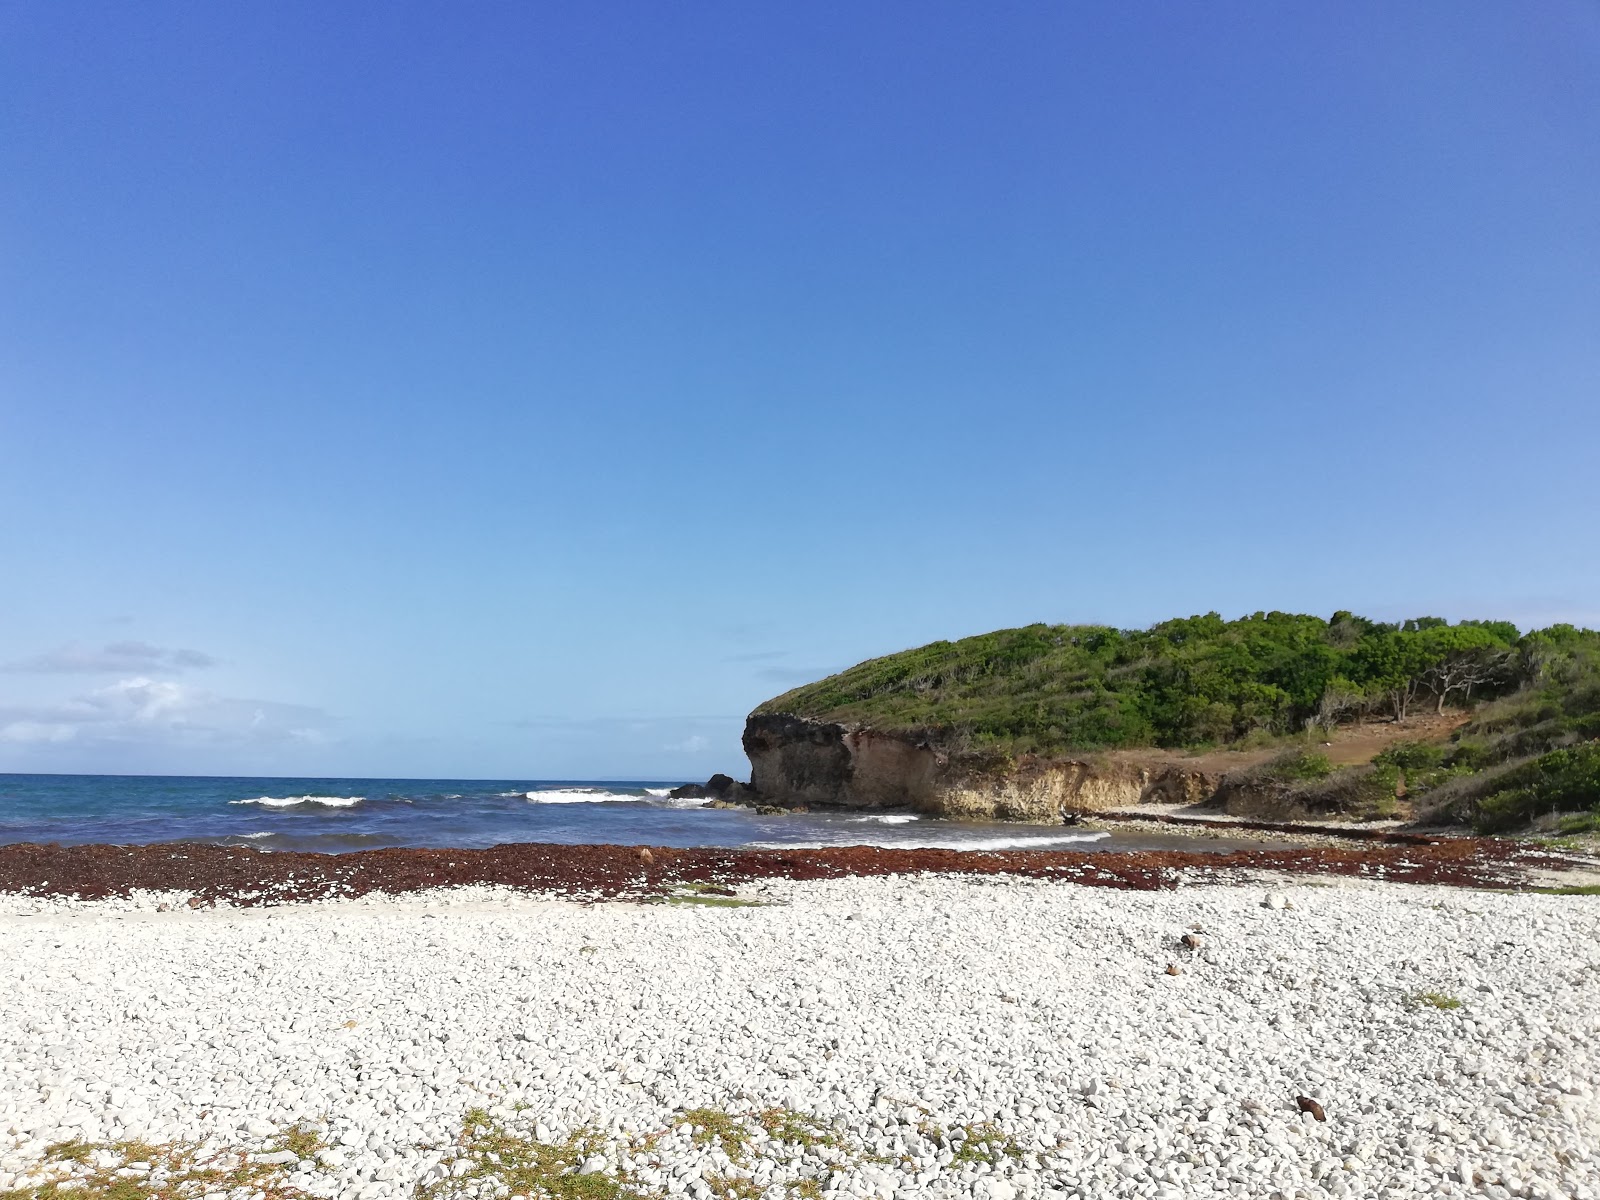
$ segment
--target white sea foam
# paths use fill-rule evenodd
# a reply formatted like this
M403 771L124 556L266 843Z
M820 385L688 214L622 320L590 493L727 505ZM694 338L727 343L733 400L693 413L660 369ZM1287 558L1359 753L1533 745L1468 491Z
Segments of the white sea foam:
M644 791L648 795L659 798L668 798L673 788L645 788Z
M918 815L907 813L886 813L850 818L850 823L872 823L890 825L906 824L920 819Z
M866 845L889 849L943 849L967 851L1040 850L1075 844L1081 844L1102 840L1110 836L1107 831L1045 837L1031 836L973 837L949 836L874 838L870 836L829 841L782 842L774 841L748 843L742 848L780 850L827 849L850 845Z
M568 804L613 802L633 798L601 789L583 788L529 791L520 793L523 798L532 803L545 804Z
M275 808L285 808L308 804L312 804L334 808L351 807L362 802L363 796L350 797L305 795L294 797L259 797L232 801L231 804L240 805L254 804Z
M275 836L271 831L261 831L237 835L242 839L253 840L268 838Z

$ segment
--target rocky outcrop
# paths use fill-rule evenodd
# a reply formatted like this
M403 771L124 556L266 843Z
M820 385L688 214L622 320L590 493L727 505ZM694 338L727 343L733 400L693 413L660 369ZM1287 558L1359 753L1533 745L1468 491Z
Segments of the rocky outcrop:
M712 775L705 785L689 784L672 789L667 796L672 799L701 799L726 805L755 803L755 797L750 787L725 774Z
M1174 763L1100 765L1078 760L1024 758L1000 767L980 766L952 755L928 739L777 714L757 714L747 720L743 743L752 768L750 790L764 803L817 808L908 809L929 815L963 819L1004 819L1056 824L1069 815L1124 808L1150 802L1197 803L1210 796L1216 780Z

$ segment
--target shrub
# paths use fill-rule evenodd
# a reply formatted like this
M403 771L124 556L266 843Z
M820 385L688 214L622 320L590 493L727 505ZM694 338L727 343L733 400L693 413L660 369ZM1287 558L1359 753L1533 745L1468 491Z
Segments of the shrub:
M1326 778L1333 773L1334 767L1327 755L1319 751L1295 750L1278 756L1265 765L1268 769L1270 778L1284 782L1314 780Z
M1396 793L1398 770L1393 767L1367 764L1345 768L1320 779L1307 779L1290 788L1286 798L1294 804L1310 812L1355 819L1385 818L1397 814Z
M1397 741L1384 749L1372 760L1375 764L1393 766L1409 772L1431 770L1439 767L1446 761L1447 751L1445 747L1412 741Z
M1560 812L1579 813L1600 812L1600 742L1592 742L1550 752L1520 765L1500 778L1496 790L1478 802L1475 824L1484 832L1501 832L1524 825L1539 817Z

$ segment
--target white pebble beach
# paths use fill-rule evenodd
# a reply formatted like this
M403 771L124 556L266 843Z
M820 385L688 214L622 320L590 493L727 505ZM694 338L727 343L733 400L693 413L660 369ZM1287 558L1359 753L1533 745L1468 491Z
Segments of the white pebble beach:
M0 1193L116 1163L109 1149L76 1163L46 1152L65 1143L180 1143L274 1159L286 1188L346 1200L409 1196L420 1184L443 1196L506 1196L494 1171L468 1170L458 1139L470 1108L519 1135L550 1143L592 1126L591 1156L572 1170L612 1178L625 1194L744 1195L1053 1197L1600 1197L1600 899L1303 878L1134 892L1008 877L917 876L764 883L748 890L763 906L591 904L480 887L261 909L188 909L180 897L149 894L102 902L0 897ZM743 1149L710 1137L690 1112L717 1109L751 1135ZM783 1109L817 1138L776 1135L757 1115ZM296 1124L316 1132L315 1152L271 1151ZM160 1166L121 1164L136 1179Z

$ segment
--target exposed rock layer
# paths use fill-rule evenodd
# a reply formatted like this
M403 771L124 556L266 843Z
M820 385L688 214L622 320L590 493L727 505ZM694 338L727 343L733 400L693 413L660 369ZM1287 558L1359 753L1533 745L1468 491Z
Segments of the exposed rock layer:
M742 743L752 765L751 790L764 801L794 806L864 809L909 809L929 815L962 819L1000 819L1054 823L1069 815L1125 808L1142 803L1198 803L1212 794L1218 781L1204 773L1170 763L1141 766L1025 758L1002 770L976 768L929 742L909 736L815 721L782 714L757 714L748 719Z

